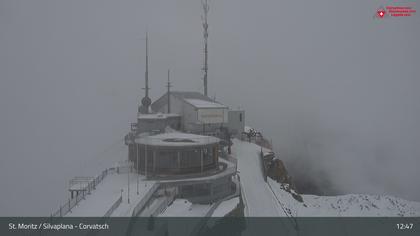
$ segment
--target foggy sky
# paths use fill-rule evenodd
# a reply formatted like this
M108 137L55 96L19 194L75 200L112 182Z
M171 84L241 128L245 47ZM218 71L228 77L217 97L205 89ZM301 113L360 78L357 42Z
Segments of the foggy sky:
M261 130L267 137L272 138L276 153L293 169L292 174L307 175L320 183L327 179L339 193L359 193L390 194L408 199L420 201L420 189L418 185L420 160L420 45L420 17L373 19L377 8L390 2L373 0L333 1L260 1L242 0L214 1L210 2L209 25L209 95L231 107L246 109L246 124ZM122 138L135 120L138 102L143 95L145 31L149 32L150 52L149 74L152 99L156 99L165 91L166 71L170 68L174 90L202 91L202 50L201 6L198 0L168 0L128 1L94 0L88 1L40 0L34 1L0 0L0 215L48 215L67 199L66 183L76 175L92 176L118 160L126 158L127 152Z

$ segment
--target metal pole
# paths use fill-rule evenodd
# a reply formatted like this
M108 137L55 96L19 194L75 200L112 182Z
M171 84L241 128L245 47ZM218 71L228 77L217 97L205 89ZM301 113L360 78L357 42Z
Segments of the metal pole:
M127 172L128 186L128 194L127 192L128 205L130 202L130 163L128 159L128 168Z
M170 101L170 89L171 85L170 80L170 71L168 68L168 73L167 88L167 104L168 102L167 109L167 113L170 113L171 112Z
M203 149L200 149L201 154L200 152L201 156L201 172L203 172Z
M136 145L136 152L137 160L136 162L137 166L137 195L139 195L139 161L138 148L138 144L134 144Z
M147 180L147 144L145 144L145 176Z
M207 87L208 67L208 26L207 17L209 10L209 6L207 0L202 0L202 4L204 12L204 16L202 17L203 23L202 22L204 33L203 32L204 40L204 69L203 67L204 75L203 79L204 85L204 95L206 96L208 95L207 91Z

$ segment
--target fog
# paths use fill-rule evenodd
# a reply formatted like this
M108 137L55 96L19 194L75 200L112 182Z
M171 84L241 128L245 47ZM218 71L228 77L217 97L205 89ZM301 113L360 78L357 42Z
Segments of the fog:
M420 202L420 189L418 185L420 160L420 44L420 19L418 15L380 20L373 17L378 7L378 1L260 1L242 0L220 1L212 0L209 6L209 95L231 107L246 109L246 123L262 131L265 136L271 138L277 155L283 159L294 179L302 183L309 181L320 193L331 194L357 193L389 194ZM149 32L150 52L149 74L152 99L156 99L165 91L166 71L170 68L174 90L202 91L202 50L201 6L198 0L99 1L63 0L11 1L1 0L0 8L0 216L22 216L48 215L70 196L66 189L68 180L77 175L91 176L128 155L122 139L135 119L139 101L143 95L145 32Z

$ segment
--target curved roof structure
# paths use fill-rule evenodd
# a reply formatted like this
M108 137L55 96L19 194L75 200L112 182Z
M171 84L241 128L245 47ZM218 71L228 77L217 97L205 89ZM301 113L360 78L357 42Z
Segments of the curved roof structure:
M135 142L139 144L157 146L169 146L173 147L192 146L200 146L214 144L219 143L220 139L215 137L192 134L187 133L175 132L170 133L165 133L156 135L137 138Z

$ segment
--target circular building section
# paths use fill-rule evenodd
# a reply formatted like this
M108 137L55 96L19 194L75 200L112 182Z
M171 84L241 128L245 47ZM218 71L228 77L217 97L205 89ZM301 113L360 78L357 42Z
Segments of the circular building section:
M218 168L218 161L219 139L215 137L175 132L173 133L165 133L152 136L141 137L136 139L134 144L130 151L130 159L134 164L135 168L149 175L172 175L183 174L200 173Z

